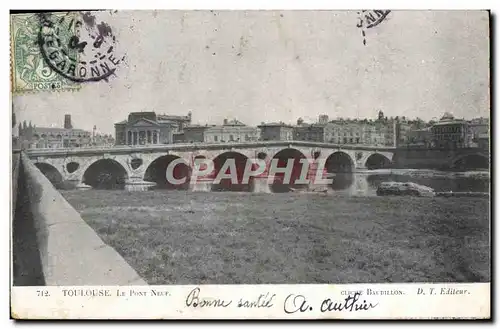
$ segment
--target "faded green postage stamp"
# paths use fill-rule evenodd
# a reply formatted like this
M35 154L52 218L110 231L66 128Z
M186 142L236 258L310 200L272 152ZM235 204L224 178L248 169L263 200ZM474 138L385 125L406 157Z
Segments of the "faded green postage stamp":
M10 14L11 60L11 81L13 93L26 92L49 91L72 90L77 90L81 87L80 83L72 81L55 71L50 67L44 58L40 47L39 38L42 26L42 21L40 14L31 13L27 14ZM74 34L74 26L65 26L61 31L61 36ZM52 13L53 18L57 20L57 15L62 17L68 13Z

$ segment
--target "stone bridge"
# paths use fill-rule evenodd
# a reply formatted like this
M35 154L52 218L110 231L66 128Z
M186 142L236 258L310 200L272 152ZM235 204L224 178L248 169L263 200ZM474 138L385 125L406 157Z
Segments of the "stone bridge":
M28 156L40 170L54 182L70 182L74 185L86 185L95 186L99 180L107 177L113 180L120 179L129 184L139 184L143 182L165 183L165 172L169 163L176 159L181 159L185 166L179 166L180 171L190 171L195 158L206 158L218 163L232 157L238 164L249 159L292 159L324 160L327 172L349 172L358 169L371 169L389 167L392 161L395 148L382 148L366 146L350 146L308 142L290 141L282 142L227 143L219 144L180 144L137 146L129 146L95 149L37 149L25 150Z

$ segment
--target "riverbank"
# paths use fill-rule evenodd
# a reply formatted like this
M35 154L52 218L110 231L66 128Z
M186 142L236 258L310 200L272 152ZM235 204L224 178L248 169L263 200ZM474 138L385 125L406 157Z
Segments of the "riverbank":
M485 282L490 280L489 237L489 201L481 198L347 197L289 194L207 193L159 190L144 192L108 191L60 191L104 241L116 249L139 274L150 284L327 283L386 282Z

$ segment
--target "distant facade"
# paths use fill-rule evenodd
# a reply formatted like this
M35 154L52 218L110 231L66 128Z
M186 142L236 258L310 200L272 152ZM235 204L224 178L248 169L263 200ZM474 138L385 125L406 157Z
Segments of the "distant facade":
M406 141L407 142L403 145L407 147L424 148L431 148L433 144L432 143L432 134L431 127L426 127L428 128L410 130L408 133Z
M293 140L294 127L281 122L279 123L263 123L257 127L260 129L260 140L265 141L282 141Z
M241 122L235 119L233 120L224 119L223 124L221 125L204 125L206 126L196 125L186 126L183 132L184 142L189 143L213 143L236 142L250 142L259 140L260 134L260 130L255 127L248 126Z
M296 140L331 143L341 145L359 145L382 146L395 146L397 142L397 131L398 120L384 117L383 112L379 112L379 117L375 120L343 119L341 118L329 121L328 116L324 115L320 115L318 122L313 124L304 124L303 122L294 127L294 139Z
M434 124L431 129L432 133L433 147L438 148L454 149L455 148L466 148L472 146L472 138L473 136L470 131L468 122L464 120L456 119L450 113L446 112L443 116L440 121Z
M27 124L26 121L18 124L18 142L21 148L27 149L40 148L73 148L99 146L108 146L114 144L114 139L109 135L96 135L95 130L91 132L80 129L73 128L70 115L65 115L64 122L64 128L50 127L37 127L31 123Z
M307 124L297 125L294 129L294 139L301 141L322 142L326 141L325 140L325 129L326 125L318 123L316 124Z
M360 121L356 120L350 120L336 119L326 124L325 131L325 141L330 143L339 144L363 144L363 137L365 134L364 130L367 126Z
M490 138L489 134L479 134L477 138L477 147L478 147L486 151L490 152Z
M482 118L476 118L471 120L466 123L468 123L469 133L471 136L472 143L472 147L483 147L485 144L485 140L487 136L489 140L490 126L489 118L485 118L481 117Z
M119 122L115 124L115 131L116 145L137 145L160 144L169 144L174 143L174 135L182 133L184 128L191 124L191 111L187 116L165 115L157 114L154 112L131 112L126 120Z
M91 144L91 146L98 147L111 147L115 145L115 138L110 134L93 134L93 138Z

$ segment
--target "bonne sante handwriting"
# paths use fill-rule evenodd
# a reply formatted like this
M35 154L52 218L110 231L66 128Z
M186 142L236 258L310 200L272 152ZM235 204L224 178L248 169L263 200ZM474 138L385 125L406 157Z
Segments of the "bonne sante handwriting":
M210 296L201 296L201 289L197 287L190 291L187 297L185 302L186 306L191 307L205 308L209 307L214 308L225 308L233 304L233 300L227 300L219 298L215 298ZM276 294L265 293L267 294L261 294L256 298L254 299L236 298L237 301L234 305L239 308L269 308L273 306L273 301L276 296Z

